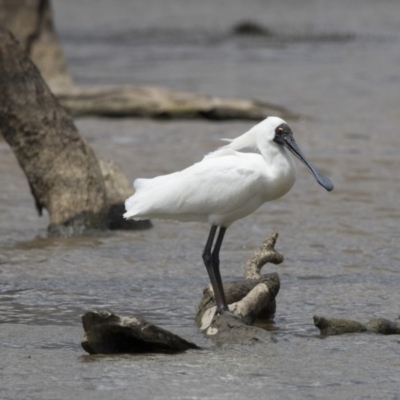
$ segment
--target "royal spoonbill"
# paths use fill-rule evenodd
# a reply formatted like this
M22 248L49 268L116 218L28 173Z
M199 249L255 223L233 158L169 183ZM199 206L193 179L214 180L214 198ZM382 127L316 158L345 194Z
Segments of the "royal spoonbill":
M126 209L125 218L138 220L147 219L166 219L182 221L200 221L210 223L211 229L203 253L203 258L213 289L217 306L217 311L221 313L229 311L225 298L219 266L219 254L226 229L235 221L252 213L264 203L281 197L291 189L296 179L296 165L290 153L292 153L310 169L319 184L330 192L334 187L331 181L306 159L296 143L291 130L285 121L280 118L270 116L242 135L230 141L230 143L205 156L201 161L181 171L149 179L138 179L134 181L135 194L126 200L125 205ZM219 231L213 248L214 240L218 227Z

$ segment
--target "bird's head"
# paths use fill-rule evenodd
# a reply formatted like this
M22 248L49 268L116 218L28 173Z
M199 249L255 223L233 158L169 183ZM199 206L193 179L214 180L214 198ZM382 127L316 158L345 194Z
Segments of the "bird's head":
M264 138L272 145L283 146L289 150L310 169L319 184L329 191L333 190L334 186L332 182L323 174L310 162L307 159L298 146L294 139L292 130L284 120L278 117L270 116L257 125L259 134L262 134Z

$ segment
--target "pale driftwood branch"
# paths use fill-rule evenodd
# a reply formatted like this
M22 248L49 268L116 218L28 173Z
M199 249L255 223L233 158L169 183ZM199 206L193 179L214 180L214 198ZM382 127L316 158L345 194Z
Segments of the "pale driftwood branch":
M170 332L147 322L143 318L136 316L127 317L119 316L109 312L104 312L90 311L82 316L82 321L85 334L82 344L83 349L90 354L140 353L175 353L198 348L194 343L189 342Z
M224 289L227 302L230 308L234 308L233 312L240 310L240 317L249 324L252 324L256 318L268 319L272 319L275 312L275 298L279 292L280 284L279 275L276 273L262 275L259 279L250 279L224 283ZM196 324L203 330L209 326L202 317L207 313L206 321L207 319L209 323L215 314L216 306L214 295L211 285L207 285L203 290L203 296L197 308ZM268 297L259 289L253 290L259 286L268 288ZM251 303L253 308L248 308Z
M250 258L246 264L245 269L245 279L260 279L260 272L263 266L267 263L279 264L283 262L284 258L274 247L276 243L278 237L278 233L275 229L273 232L262 244Z
M245 297L238 301L229 304L229 310L241 320L245 325L252 325L261 311L271 302L271 292L266 283L259 283L250 290ZM207 308L198 318L198 322L200 330L205 331L206 334L214 336L215 332L213 325L213 321L216 316L216 306L212 306L211 308Z
M377 333L387 335L396 334L400 334L400 322L392 321L382 318L372 319L365 324L360 322L348 319L329 318L318 316L313 317L315 326L319 329L322 336L338 335L348 333L357 333L364 332Z
M269 115L276 115L285 118L293 118L298 117L281 106L249 99L225 98L194 93L172 91L166 88L151 86L106 86L88 87L83 86L79 87L58 87L54 92L64 107L74 116L93 115L118 117L123 116L129 116L155 118L183 118L187 119L198 118L203 118L215 120L234 119L245 119L260 120Z

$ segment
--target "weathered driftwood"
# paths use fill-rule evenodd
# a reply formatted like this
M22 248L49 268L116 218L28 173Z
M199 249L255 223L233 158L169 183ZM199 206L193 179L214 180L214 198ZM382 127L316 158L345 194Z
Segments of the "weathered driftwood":
M387 335L396 334L400 334L400 321L392 321L382 318L371 319L370 321L364 324L360 322L348 319L329 318L318 316L313 317L315 326L320 329L321 336L325 336L338 335L348 333L358 333L362 332L377 333Z
M12 32L18 40L22 48L29 56L39 69L43 77L49 86L53 88L63 86L68 86L73 84L72 78L68 72L64 57L54 26L50 0L0 0L0 25L4 26Z
M55 89L55 94L66 109L73 115L77 116L88 115L109 116L114 117L129 116L153 118L203 118L215 120L240 119L249 119L260 120L269 115L276 115L285 118L292 118L297 117L284 107L264 102L249 99L225 98L194 93L179 92L160 87L148 86L121 86L88 87L83 86L79 87L67 87Z
M267 263L271 263L276 265L280 264L284 261L284 257L279 252L275 250L275 246L277 239L279 235L277 231L273 231L262 244L254 253L249 259L246 264L244 272L246 279L259 279L261 275L260 274L261 268Z
M0 26L0 132L15 154L28 180L40 216L45 208L50 216L49 235L64 236L78 235L90 230L107 228L108 218L113 217L109 210L114 205L121 207L122 201L132 193L130 186L120 170L114 165L104 162L101 167L92 149L76 129L72 118L63 108L52 94L35 66L22 50L11 33ZM124 224L119 215L113 227Z
M279 275L276 273L262 275L259 279L242 280L233 282L225 282L224 285L225 296L229 307L232 312L240 316L241 319L251 326L257 318L266 319L272 319L274 315L276 307L275 298L278 293L280 285ZM197 308L196 322L201 330L205 330L210 324L212 319L216 313L216 305L213 291L211 285L207 285L203 290L203 296Z
M189 342L170 332L147 322L143 318L137 317L123 317L107 312L102 312L90 311L82 316L82 321L85 334L82 344L83 349L90 354L138 353L175 353L198 348L194 343Z
M245 280L225 283L224 288L227 302L232 315L216 315L216 305L211 285L206 286L203 291L203 297L197 308L196 323L205 334L218 342L226 340L230 341L251 342L257 338L264 337L269 334L257 327L248 327L242 331L238 327L253 324L257 318L272 319L275 313L276 305L275 299L279 291L280 283L278 273L260 275L261 268L268 262L278 264L283 261L283 256L274 249L278 234L275 230L264 242L249 260L245 268Z

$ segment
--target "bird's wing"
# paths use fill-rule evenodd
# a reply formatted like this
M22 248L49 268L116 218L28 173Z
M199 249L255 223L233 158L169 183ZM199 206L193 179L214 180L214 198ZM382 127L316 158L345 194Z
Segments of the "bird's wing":
M182 171L168 175L160 176L150 180L135 180L135 187L137 191L126 203L128 217L136 215L157 215L165 218L181 215L204 215L229 213L240 207L255 196L259 191L265 177L262 172L264 166L262 156L255 154L243 154L235 152L218 157L206 157L201 161Z

